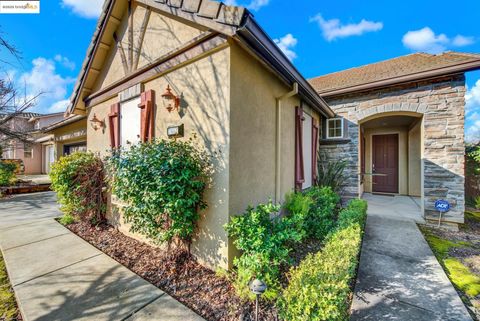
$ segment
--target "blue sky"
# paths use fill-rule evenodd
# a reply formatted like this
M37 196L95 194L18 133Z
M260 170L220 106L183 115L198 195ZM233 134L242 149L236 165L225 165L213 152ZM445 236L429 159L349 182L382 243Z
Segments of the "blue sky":
M446 50L480 53L480 30L476 24L480 19L480 0L459 0L453 5L444 5L434 0L372 1L343 1L339 2L303 0L290 1L284 0L226 0L230 4L244 5L251 10L260 24L288 55L303 74L307 78L420 51L436 53ZM10 59L11 65L3 65L3 71L20 83L27 84L29 96L41 91L47 92L39 101L36 110L42 112L63 111L82 63L93 32L103 0L41 0L41 13L37 15L2 15L0 21L1 34L22 52L23 59L20 63ZM467 135L469 139L480 138L480 71L467 73ZM6 59L5 52L0 52L0 59Z

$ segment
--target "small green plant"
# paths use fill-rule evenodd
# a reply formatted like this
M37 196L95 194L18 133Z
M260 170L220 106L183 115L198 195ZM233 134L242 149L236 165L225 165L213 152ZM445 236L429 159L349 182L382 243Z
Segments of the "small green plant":
M207 186L211 166L209 157L204 150L198 148L192 139L187 141L159 140L149 143L134 145L128 150L117 151L108 161L111 174L111 180L113 191L117 198L124 203L123 212L125 221L131 224L131 231L145 236L157 243L169 242L176 238L190 245L199 217L199 211L206 208L207 204L203 200L203 194Z
M15 174L17 169L17 165L14 163L9 162L5 161L0 161L0 186L8 186L14 184L16 180L16 176Z
M77 152L63 157L53 164L50 176L52 182L51 187L57 194L58 200L61 205L61 209L65 215L74 217L84 221L88 221L93 224L97 224L103 221L106 208L105 198L102 191L106 187L104 167L102 160L97 156L92 153Z
M67 214L64 214L59 220L60 224L64 225L65 226L72 224L75 222L75 218L71 215Z
M476 209L480 209L480 196L476 196L478 197L475 197L475 207Z
M319 160L317 164L317 172L316 185L322 187L331 187L333 191L339 193L344 185L346 180L344 172L348 164L348 161L323 161L319 156Z
M267 204L261 204L254 208L250 207L243 215L232 217L230 223L225 226L229 236L234 239L234 244L238 249L242 251L242 255L234 259L234 265L236 268L236 278L234 282L234 286L238 295L244 299L253 299L255 298L248 288L249 283L255 278L259 278L267 284L268 288L264 296L268 301L276 298L280 290L279 278L281 265L289 261L289 254L291 249L288 245L299 241L303 238L301 232L297 231L295 222L289 218L282 218L276 215L280 210L280 206L275 205L271 202Z
M337 321L349 320L349 299L351 295L350 284L354 276L357 265L364 225L366 218L366 201L356 200L350 203L348 207L339 213L338 225L327 236L324 248L318 253L307 256L297 268L293 268L289 274L289 284L278 301L280 315L286 320L309 320L313 321L328 320Z

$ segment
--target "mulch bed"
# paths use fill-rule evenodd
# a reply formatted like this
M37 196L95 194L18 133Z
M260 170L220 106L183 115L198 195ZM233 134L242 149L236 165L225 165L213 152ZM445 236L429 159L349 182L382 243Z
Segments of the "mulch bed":
M166 251L136 240L125 235L109 225L92 226L88 223L78 222L67 226L70 230L138 275L167 293L206 319L212 321L246 321L255 320L254 314L255 308L254 304L249 302L243 302L235 293L231 282L225 277L218 276L215 272L197 263L194 257L181 250L174 250ZM261 320L267 320L271 321L278 320L277 312L273 304L262 303L259 316Z

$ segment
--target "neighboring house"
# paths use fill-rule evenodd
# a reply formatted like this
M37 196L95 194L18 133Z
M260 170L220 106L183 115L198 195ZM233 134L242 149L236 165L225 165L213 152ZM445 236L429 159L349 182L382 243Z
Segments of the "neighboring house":
M213 155L216 168L212 185L205 196L209 208L202 212L198 233L192 245L192 252L205 264L214 268L231 266L235 252L224 228L230 216L244 212L248 206L271 200L281 202L286 193L311 186L315 170L319 118L335 116L327 105L275 44L258 25L247 10L208 0L162 1L145 0L129 1L109 1L105 4L94 36L72 97L69 112L87 116L91 126L87 126L87 149L105 155L113 147L125 146L126 142L148 141L153 138L168 138L170 134L187 138L196 135L199 143ZM115 224L117 210L120 206L113 197L108 213L109 219ZM165 102L169 90L178 98ZM120 220L119 229L128 234L128 229Z
M328 103L338 116L325 122L320 147L321 158L327 160L348 160L346 197L359 197L365 192L407 195L420 197L422 210L427 220L438 221L439 213L434 209L435 200L446 198L453 206L444 219L452 225L463 223L465 206L464 189L464 162L465 146L464 139L465 95L466 91L464 72L480 69L480 54L470 54L451 52L437 55L418 53L326 75L309 80L315 89Z
M43 137L42 128L58 121L63 118L63 113L48 114L28 113L20 113L13 118L8 123L9 127L15 132L21 132L29 135L28 142L24 142L17 139L2 138L9 141L2 144L6 146L3 150L2 158L7 159L13 159L20 160L24 166L24 174L42 174L42 146L36 141L40 138Z
M47 135L36 141L42 145L43 160L42 164L44 173L49 173L51 168L51 164L63 156L71 154L78 151L87 151L87 121L86 116L76 115L72 115L70 116L50 125L41 130Z

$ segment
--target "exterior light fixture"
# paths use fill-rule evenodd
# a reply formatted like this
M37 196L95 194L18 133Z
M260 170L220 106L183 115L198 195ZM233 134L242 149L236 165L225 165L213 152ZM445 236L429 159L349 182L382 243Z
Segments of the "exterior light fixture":
M92 119L90 119L90 124L92 128L96 131L100 129L106 128L105 127L105 122L97 118L96 114L94 114Z
M168 111L169 113L173 111L174 109L178 111L179 110L180 102L180 98L173 93L169 85L167 85L166 91L161 95L163 102L164 106Z
M250 287L251 292L256 295L256 305L255 320L258 321L259 303L258 305L259 298L267 289L267 285L262 281L258 279L255 279L255 280L251 282Z

